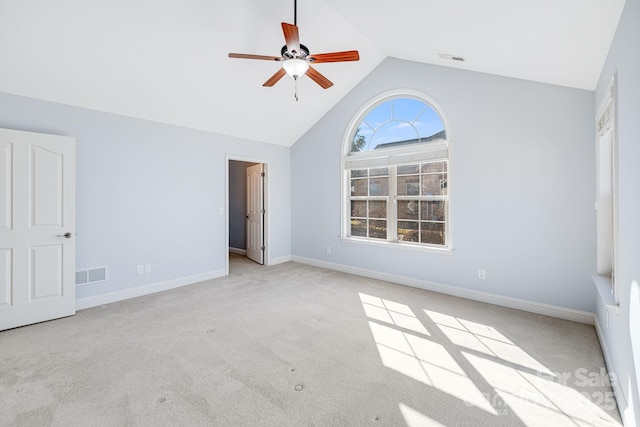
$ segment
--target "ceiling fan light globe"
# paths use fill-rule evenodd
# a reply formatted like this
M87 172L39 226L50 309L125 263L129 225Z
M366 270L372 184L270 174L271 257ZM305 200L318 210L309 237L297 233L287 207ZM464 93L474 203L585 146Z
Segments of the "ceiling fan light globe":
M309 68L309 65L307 61L299 59L290 59L283 61L282 66L287 74L296 79L301 76L305 74Z

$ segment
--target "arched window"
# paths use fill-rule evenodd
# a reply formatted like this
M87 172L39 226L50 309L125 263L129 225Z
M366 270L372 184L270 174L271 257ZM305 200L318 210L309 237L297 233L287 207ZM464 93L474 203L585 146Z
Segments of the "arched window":
M343 147L343 179L344 185L343 238L365 241L393 243L449 249L451 246L449 219L449 145L448 132L441 114L433 102L425 95L410 91L403 91L384 94L365 105L353 118L345 136Z

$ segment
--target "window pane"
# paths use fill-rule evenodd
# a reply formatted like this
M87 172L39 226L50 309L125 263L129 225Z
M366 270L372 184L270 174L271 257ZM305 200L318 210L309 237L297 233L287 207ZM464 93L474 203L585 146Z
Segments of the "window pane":
M427 174L422 176L422 194L427 196L432 195L443 195L447 194L446 178L446 174Z
M369 220L369 237L372 238L387 239L387 220Z
M351 222L351 236L363 237L367 237L367 220L363 219L353 219L352 217Z
M388 176L389 172L387 167L383 168L376 168L370 169L370 175L371 177L378 176Z
M436 112L431 108L426 108L416 121L415 126L417 129L423 142L425 141L429 141L446 138L446 134L442 120Z
M442 161L444 162L435 162L427 163L422 165L422 173L444 172L448 171L447 170L447 162Z
M445 221L445 201L421 201L421 220L438 221Z
M420 180L419 175L407 175L403 176L398 176L397 183L397 196L403 196L420 195Z
M367 196L368 194L368 180L369 179L366 178L362 179L352 179L351 182L351 195L354 196Z
M373 150L402 146L419 142L419 136L415 128L411 125L405 122L395 121L391 121L377 128L371 139L370 145Z
M417 200L398 200L398 219L413 219L418 220L419 204L420 202Z
M351 178L364 177L368 176L367 175L368 170L366 169L352 169L351 172Z
M367 202L365 201L351 201L351 216L354 217L366 218L367 216Z
M379 178L370 178L370 196L388 196L389 192L389 181L388 177L383 177Z
M391 112L391 102L389 101L383 103L379 105L370 112L367 115L363 120L374 130L392 119Z
M373 150L378 150L382 148L391 148L411 144L415 144L420 142L418 131L411 125L405 122L394 120L379 127L375 132L371 138L371 145Z
M375 201L369 201L369 218L387 218L387 201L377 200ZM355 216L352 212L352 216Z
M419 173L419 169L420 165L416 164L412 165L406 165L398 166L397 169L397 174L400 175L415 174Z
M435 244L440 245L445 245L445 223L437 223L421 222L421 228L420 239L421 243Z
M423 111L426 106L423 102L416 99L406 98L398 98L393 100L393 120L400 120L413 123Z
M419 242L418 222L398 221L398 240L408 242Z

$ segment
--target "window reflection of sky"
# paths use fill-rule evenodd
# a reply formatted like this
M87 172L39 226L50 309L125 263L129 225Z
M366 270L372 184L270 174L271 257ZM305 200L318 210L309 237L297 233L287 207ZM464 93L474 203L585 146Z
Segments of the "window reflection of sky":
M357 134L365 139L366 143L360 151L372 150L382 144L415 139L424 139L444 130L444 125L438 114L430 107L421 101L411 98L397 98L382 103L369 112L360 123Z

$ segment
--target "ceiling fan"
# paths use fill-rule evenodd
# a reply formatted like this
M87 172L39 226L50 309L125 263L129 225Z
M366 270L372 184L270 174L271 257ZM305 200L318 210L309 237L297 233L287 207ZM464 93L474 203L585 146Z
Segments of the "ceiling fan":
M359 61L359 54L357 50L346 51L315 54L311 54L308 48L300 43L299 38L299 31L297 25L297 1L294 0L294 25L284 22L281 23L285 40L285 44L281 49L280 56L271 56L250 54L234 53L227 54L231 58L252 59L282 62L281 68L262 85L266 87L273 87L285 74L289 74L296 82L296 90L295 97L298 101L297 90L297 79L305 74L324 89L330 88L334 84L310 65L320 63Z

